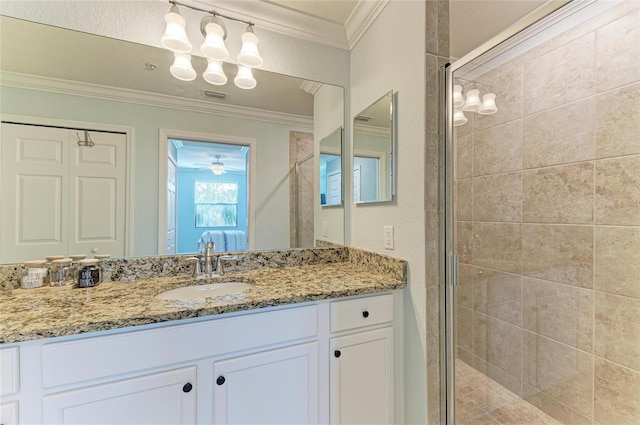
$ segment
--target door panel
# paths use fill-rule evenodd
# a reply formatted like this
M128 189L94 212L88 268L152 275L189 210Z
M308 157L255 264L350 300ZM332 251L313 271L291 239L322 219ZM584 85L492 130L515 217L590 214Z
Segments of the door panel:
M8 124L2 123L0 154L0 242L0 257L3 263L19 262L28 259L43 258L47 255L58 254L67 250L67 239L68 192L65 188L68 184L68 159L69 131L64 129Z
M127 137L123 134L91 132L90 136L95 145L91 147L77 145L77 130L27 125L3 123L0 157L0 260L4 263L22 262L28 259L43 258L48 255L86 253L108 253L114 256L123 256L125 252L126 184L126 157Z

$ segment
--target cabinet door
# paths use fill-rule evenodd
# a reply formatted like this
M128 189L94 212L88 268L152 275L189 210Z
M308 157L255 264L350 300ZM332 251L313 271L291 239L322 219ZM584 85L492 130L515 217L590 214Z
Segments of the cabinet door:
M183 424L196 423L196 367L185 368L152 374L110 383L92 386L47 396L43 399L43 414L44 424L76 424L80 425L101 424L155 424Z
M331 424L392 424L394 420L393 407L393 332L391 327L379 329L331 339L331 376Z
M244 356L214 363L214 424L310 424L318 422L318 344L314 342Z

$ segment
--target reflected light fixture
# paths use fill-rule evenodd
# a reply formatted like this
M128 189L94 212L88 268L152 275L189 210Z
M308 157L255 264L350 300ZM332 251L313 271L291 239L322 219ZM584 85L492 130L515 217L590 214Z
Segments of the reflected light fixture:
M495 101L496 94L492 93L488 93L483 96L482 104L478 110L477 113L484 115L492 114L497 112L497 107Z
M465 101L462 94L462 86L460 85L454 85L453 94L453 104L454 108L459 108L463 106L465 102Z
M170 71L173 76L183 81L191 81L195 79L197 74L191 63L191 57L188 53L192 51L192 46L186 34L186 22L178 10L178 5L209 14L200 23L201 34L205 37L199 51L208 59L207 68L202 75L206 82L216 85L223 85L228 82L221 63L229 58L229 52L225 44L227 32L221 17L246 24L247 28L241 37L242 45L241 49L237 56L238 65L238 73L234 80L235 84L241 89L251 89L256 87L257 83L250 68L259 67L264 63L258 49L258 38L254 31L254 24L251 22L223 15L213 11L209 11L172 0L169 0L171 7L165 18L166 26L161 42L164 47L174 52L175 59Z
M483 85L472 81L468 81L460 79L460 80L470 84L473 88L467 91L466 98L463 94L463 86L457 84L453 86L453 105L454 109L453 122L454 126L464 125L468 121L463 112L475 112L482 115L487 115L496 113L498 109L495 102L496 94L491 92L485 93L481 101L480 96L480 91L476 86L484 87Z
M459 126L465 124L468 120L461 109L454 109L453 121L453 125L455 126Z
M234 77L234 82L236 86L242 89L251 89L256 87L257 83L253 75L250 67L239 65L238 68L238 72L235 78Z
M477 111L480 107L482 103L479 96L479 89L472 89L467 92L466 99L464 104L462 108L463 111Z
M214 174L218 176L222 174L223 174L224 170L225 170L224 165L224 163L220 162L220 155L215 155L216 161L211 163L210 169L213 173Z
M223 70L222 66L222 62L216 60L208 59L208 64L207 68L203 74L203 79L207 82L214 85L223 85L227 83L227 78Z
M191 55L186 53L182 53L174 52L175 59L173 63L170 68L170 73L176 78L183 81L191 81L195 79L197 74L191 63Z

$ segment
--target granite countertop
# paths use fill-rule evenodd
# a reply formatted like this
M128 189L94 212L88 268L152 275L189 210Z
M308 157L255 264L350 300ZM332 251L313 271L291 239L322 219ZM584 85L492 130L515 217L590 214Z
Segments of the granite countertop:
M319 264L277 268L268 268L230 272L223 276L209 279L195 279L187 275L137 280L133 282L104 282L94 288L48 287L33 289L16 289L0 293L0 344L5 344L155 323L241 311L399 289L405 287L406 281L388 274L375 272L365 265L349 262L341 262L332 264ZM244 292L212 298L177 301L166 301L154 297L167 290L191 285L213 283L222 281L243 281L253 283L252 287Z

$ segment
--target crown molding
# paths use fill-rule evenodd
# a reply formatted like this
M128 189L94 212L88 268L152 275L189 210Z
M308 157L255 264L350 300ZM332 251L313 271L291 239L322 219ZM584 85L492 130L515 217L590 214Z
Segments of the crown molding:
M313 128L313 119L309 117L239 106L217 104L197 99L187 99L174 96L160 94L73 81L2 71L0 75L0 82L2 86L79 96L158 107L223 116L289 125Z
M345 50L349 49L344 26L340 24L291 9L263 1L217 0L213 2L205 0L182 0L187 4L199 7L206 10L213 10L237 18L253 22L257 27L264 28L277 33L338 48Z
M301 84L300 88L307 93L311 95L315 95L315 94L322 86L324 84L319 82L306 80Z
M351 50L375 20L389 2L389 0L374 0L370 1L360 0L345 23L346 36L349 50Z
M358 133L359 134L372 136L383 137L390 137L390 128L386 127L380 127L364 124L357 123L359 124L354 124L353 130L354 134Z

